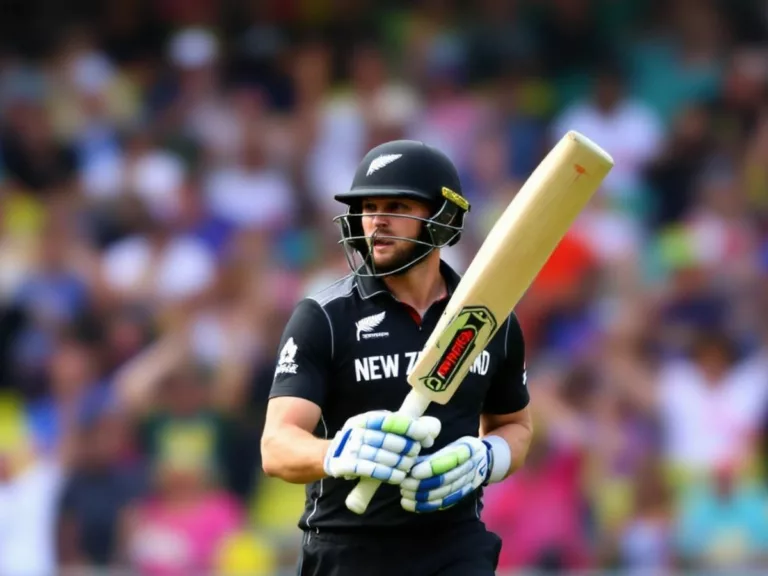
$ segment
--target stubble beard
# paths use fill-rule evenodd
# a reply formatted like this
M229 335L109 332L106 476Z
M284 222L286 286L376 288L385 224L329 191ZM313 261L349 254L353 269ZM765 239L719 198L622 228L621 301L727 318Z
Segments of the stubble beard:
M401 272L393 272L401 268L405 268L412 260L417 247L417 243L403 241L403 246L397 245L395 253L390 256L382 257L377 257L373 251L371 253L371 260L373 261L374 269L377 274L392 274L397 275L401 273L405 273L405 269Z

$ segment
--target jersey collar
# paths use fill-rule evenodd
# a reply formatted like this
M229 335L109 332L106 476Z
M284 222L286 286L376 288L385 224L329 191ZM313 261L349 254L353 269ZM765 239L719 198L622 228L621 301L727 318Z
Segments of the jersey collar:
M366 300L376 295L385 294L391 294L383 280L377 277L356 275L356 281L358 291L362 299ZM455 289L459 284L461 277L456 271L443 260L440 260L440 272L445 280L449 298L452 295Z

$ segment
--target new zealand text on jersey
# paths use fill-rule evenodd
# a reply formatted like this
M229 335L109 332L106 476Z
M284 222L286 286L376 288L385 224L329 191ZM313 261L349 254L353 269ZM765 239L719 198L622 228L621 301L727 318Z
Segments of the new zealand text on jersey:
M414 368L420 352L407 352L401 355L396 354L371 356L355 359L355 376L357 382L394 378L398 378L402 367L404 367L406 377ZM490 352L482 351L468 371L474 374L487 375L490 364Z

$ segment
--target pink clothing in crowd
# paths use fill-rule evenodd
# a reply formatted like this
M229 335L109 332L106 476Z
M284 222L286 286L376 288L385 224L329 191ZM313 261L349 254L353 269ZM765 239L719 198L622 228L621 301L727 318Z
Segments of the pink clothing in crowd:
M240 529L244 521L243 512L237 503L226 494L215 493L203 497L199 503L185 510L171 508L159 500L148 501L140 506L137 523L130 542L131 562L140 574L151 576L189 576L209 572L214 566L219 546L228 535Z
M583 509L579 486L581 463L579 454L572 452L561 452L547 456L546 461L534 467L524 467L503 483L490 486L484 498L485 505L482 517L488 529L499 535L503 542L499 566L500 570L537 566L554 555L563 569L576 569L588 566L590 554L584 527Z

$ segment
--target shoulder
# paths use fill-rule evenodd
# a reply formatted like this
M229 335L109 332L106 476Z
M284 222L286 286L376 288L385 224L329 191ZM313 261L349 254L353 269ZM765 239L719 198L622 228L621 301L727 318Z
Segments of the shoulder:
M333 332L334 318L345 317L348 311L348 303L353 300L352 296L356 294L354 277L349 275L321 288L305 293L295 306L292 316L291 323L294 330L306 331L321 330L325 333L330 327L331 335Z
M341 300L353 297L356 289L356 279L352 273L335 281L329 285L325 286L313 291L306 295L305 299L316 303L321 308L325 310Z
M502 331L504 336L505 354L509 354L524 347L524 335L522 327L517 315L514 311L510 313L500 331Z

